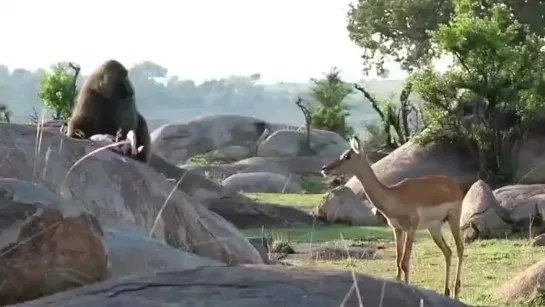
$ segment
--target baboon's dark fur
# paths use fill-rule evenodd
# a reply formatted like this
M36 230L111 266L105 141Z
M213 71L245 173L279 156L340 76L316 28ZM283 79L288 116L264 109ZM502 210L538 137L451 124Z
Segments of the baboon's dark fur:
M138 112L138 123L135 132L137 144L137 148L144 146L141 152L137 153L136 159L146 163L149 162L151 151L151 139L148 128L147 123L144 117Z
M136 108L135 93L128 76L128 71L120 62L113 60L108 60L100 66L87 78L79 92L70 118L67 125L67 136L72 137L81 137L88 138L96 134L102 134L117 135L121 129L121 137L125 139L128 131L134 130L137 140L137 146L144 146L143 151L137 155L136 159L144 162L148 162L151 141L146 121Z

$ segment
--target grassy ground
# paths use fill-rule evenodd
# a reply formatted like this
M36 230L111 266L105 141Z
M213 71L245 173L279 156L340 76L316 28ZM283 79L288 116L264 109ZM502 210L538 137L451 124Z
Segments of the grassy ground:
M503 283L536 262L545 258L545 248L535 247L530 246L528 240L487 240L475 242L466 246L462 276L462 287L460 300L471 305L484 306L513 306L494 300L494 291ZM296 264L303 266L314 266L331 267L347 270L352 268L360 272L391 279L395 277L395 250L391 230L387 227L356 227L332 225L327 227L309 228L267 229L270 234L287 238L294 243L323 242L339 241L342 235L347 244L355 242L379 242L387 247L383 251L381 259L375 260L315 261L301 261ZM444 259L440 251L431 240L426 231L417 233L417 241L412 255L411 274L411 283L442 293L444 274ZM318 195L262 194L254 194L253 197L269 202L288 204L302 208L312 208L319 200ZM451 235L445 228L444 232L451 249L455 250ZM250 237L262 233L260 229L242 231ZM454 254L451 271L453 275L457 259Z
M257 201L267 203L285 205L295 207L301 209L305 211L310 211L318 204L322 201L323 194L289 194L267 193L243 193L248 197Z

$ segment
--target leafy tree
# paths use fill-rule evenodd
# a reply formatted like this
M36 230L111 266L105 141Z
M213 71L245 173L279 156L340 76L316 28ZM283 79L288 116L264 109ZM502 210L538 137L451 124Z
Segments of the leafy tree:
M399 62L402 68L409 71L412 69L424 67L439 55L439 51L433 43L430 32L437 30L440 24L447 24L454 14L455 0L359 0L354 4L350 5L348 15L348 29L351 40L364 49L363 59L366 71L374 67L381 72L385 60L393 59ZM531 31L541 36L545 34L545 1L497 0L481 0L472 2L471 10L479 16L490 16L491 8L497 4L505 4L512 8L516 19L523 24L528 25Z
M158 64L154 63L150 61L144 61L139 63L138 63L129 69L129 74L130 78L134 80L147 79L147 80L157 78L166 78L168 73L168 69Z
M346 118L349 114L347 106L344 100L353 92L353 88L341 79L339 70L334 66L329 73L323 78L319 79L311 79L312 84L309 94L314 103L310 105L310 111L312 115L312 127L336 132L346 138L353 134L353 129L346 123Z
M512 170L509 165L512 142L530 129L532 122L539 120L545 109L545 53L541 50L544 44L537 34L522 25L505 5L494 5L488 14L480 15L473 10L474 0L456 0L456 6L453 18L449 24L440 25L437 30L431 33L431 43L437 45L440 54L451 54L454 59L454 64L448 72L441 74L430 69L415 74L412 79L414 89L425 101L422 107L424 125L428 127L419 137L420 141L427 142L443 138L464 142L478 161L483 173L507 181L511 180Z
M38 96L50 112L53 112L52 117L57 120L60 119L66 119L70 116L74 101L77 94L76 80L79 73L79 67L73 64L57 63L52 68L52 72L46 72L40 81L40 86ZM76 72L73 74L69 73L69 68L73 69Z

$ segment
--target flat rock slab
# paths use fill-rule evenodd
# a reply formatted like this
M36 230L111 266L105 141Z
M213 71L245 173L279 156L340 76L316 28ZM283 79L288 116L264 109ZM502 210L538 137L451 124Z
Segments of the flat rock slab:
M165 271L174 270L178 271L194 269L203 266L217 266L224 265L221 262L178 249L156 239L147 236L139 232L126 229L104 228L104 238L107 244L108 250L108 255L111 265L110 271L111 275L110 278L125 276L146 274L161 271Z
M285 307L306 307L359 306L356 291L352 290L354 283L349 272L280 266L247 265L230 267L204 267L189 271L177 272L162 272L149 275L107 281L79 288L15 306L27 307L38 306L88 307L95 306L125 306L129 307L150 306L186 306L199 307L210 306L233 307L270 307L274 306ZM429 307L441 307L468 306L462 303L443 296L435 292L361 274L357 278L363 306L406 307L424 306ZM382 306L380 303L384 286Z

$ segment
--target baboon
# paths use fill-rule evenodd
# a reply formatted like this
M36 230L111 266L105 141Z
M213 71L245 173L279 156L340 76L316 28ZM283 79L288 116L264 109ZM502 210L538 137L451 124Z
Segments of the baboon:
M133 130L136 134L138 146L144 146L143 151L137 155L136 159L144 162L148 161L151 141L145 118L138 112L135 101L135 93L128 76L128 70L119 62L115 60L108 60L91 73L82 86L77 96L71 116L67 124L66 133L69 137L82 138L89 138L93 135L100 134L118 135L120 129L120 138L125 139L128 131Z

